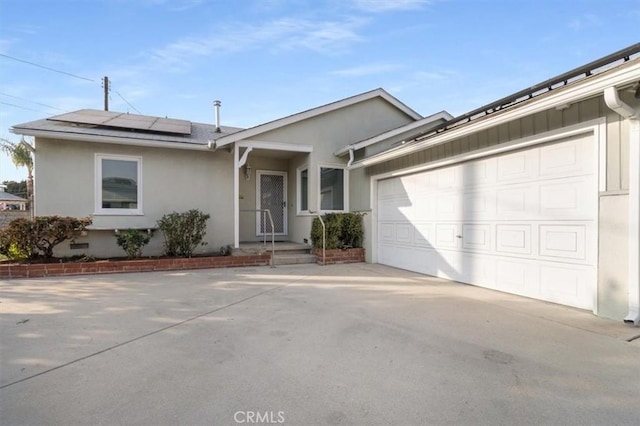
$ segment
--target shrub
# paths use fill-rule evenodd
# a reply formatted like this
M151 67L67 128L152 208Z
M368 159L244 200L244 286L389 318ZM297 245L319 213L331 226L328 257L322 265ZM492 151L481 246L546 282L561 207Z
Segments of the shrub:
M328 249L358 247L361 247L363 234L362 223L362 214L356 213L329 213L322 216L326 229L326 243L325 247ZM312 223L311 238L314 247L318 248L322 248L323 243L322 232L322 226L319 219L315 218Z
M127 254L129 258L136 258L141 256L143 247L150 242L151 236L136 229L129 229L120 232L116 237L118 246L120 246Z
M8 228L0 232L0 253L11 258L27 257L32 258L40 256L52 259L54 247L66 240L78 237L93 221L89 218L79 218L55 216L41 216L33 219L15 219L10 223Z
M165 253L170 256L190 257L195 249L199 245L206 245L207 243L202 241L206 233L206 222L211 216L202 212L197 209L193 209L186 212L180 213L175 212L164 215L161 219L157 221L158 228L162 231L165 241Z

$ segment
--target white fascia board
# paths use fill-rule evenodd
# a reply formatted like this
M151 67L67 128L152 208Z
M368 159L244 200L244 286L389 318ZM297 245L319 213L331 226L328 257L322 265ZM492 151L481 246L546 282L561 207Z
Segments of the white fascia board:
M608 73L564 90L559 89L558 93L550 92L549 96L545 96L541 99L523 105L488 117L484 119L445 132L416 143L404 146L391 151L387 151L371 157L354 162L349 169L354 169L384 162L438 145L511 121L531 115L537 112L580 101L592 97L602 95L605 88L612 86L618 87L637 82L640 77L640 62L633 65L625 67L621 70Z
M357 95L338 101L295 114L263 124L222 137L215 140L215 145L216 149L240 140L247 139L257 135L311 118L374 98L381 97L415 120L420 120L422 116L405 105L382 89L375 89L375 90Z
M263 141L248 140L244 140L236 143L238 147L270 150L281 151L297 152L308 153L313 152L313 147L308 145L290 144L277 142Z
M157 148L180 149L185 150L208 151L207 145L192 144L175 142L163 142L130 138L115 137L95 135L91 135L63 132L57 132L53 133L49 131L10 128L10 133L47 139L56 139L77 141L97 143L115 144L131 146L136 146Z
M368 139L352 144L346 146L335 152L334 155L339 157L347 154L352 149L357 150L383 141L409 131L415 130L417 128L431 124L438 120L450 120L454 117L445 110L427 117L410 123L383 133Z

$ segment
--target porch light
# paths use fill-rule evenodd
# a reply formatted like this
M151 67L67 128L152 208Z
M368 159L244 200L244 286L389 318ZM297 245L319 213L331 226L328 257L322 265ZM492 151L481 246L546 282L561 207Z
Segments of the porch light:
M250 165L250 164L247 163L244 167L245 180L249 181L251 178L251 173L252 169Z

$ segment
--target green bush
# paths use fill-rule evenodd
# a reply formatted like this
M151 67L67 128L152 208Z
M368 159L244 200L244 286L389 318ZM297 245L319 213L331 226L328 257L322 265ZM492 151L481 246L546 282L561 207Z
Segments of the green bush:
M328 213L322 216L326 229L326 243L325 247L328 249L342 248L361 247L363 235L362 222L362 214L356 213ZM322 232L322 226L319 219L315 218L312 223L311 238L314 247L318 248L322 248L323 243Z
M195 249L199 245L206 245L207 243L202 241L206 233L206 222L211 216L202 212L197 209L193 209L186 212L180 213L175 212L164 215L161 219L157 221L158 228L162 231L165 241L165 251L166 255L173 256L190 257Z
M35 258L39 256L52 259L54 247L66 240L73 239L79 236L93 221L89 218L79 218L55 216L42 216L32 219L14 219L5 230L0 231L0 253L10 258Z
M118 246L120 246L127 254L129 258L137 258L141 256L143 247L150 242L151 236L136 229L128 229L118 233L116 237Z

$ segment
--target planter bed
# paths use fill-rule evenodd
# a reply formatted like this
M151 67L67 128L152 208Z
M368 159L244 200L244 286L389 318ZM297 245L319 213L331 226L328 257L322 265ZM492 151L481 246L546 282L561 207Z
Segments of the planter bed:
M364 248L351 248L347 249L326 249L325 254L325 265L351 263L359 263L365 261L365 257ZM313 248L311 253L316 256L318 264L323 265L323 252L322 248Z
M257 255L233 256L223 256L180 258L170 258L123 260L102 260L82 262L77 261L52 263L0 263L0 279L49 277L75 275L160 271L198 269L255 266L269 266L270 254L255 254Z

